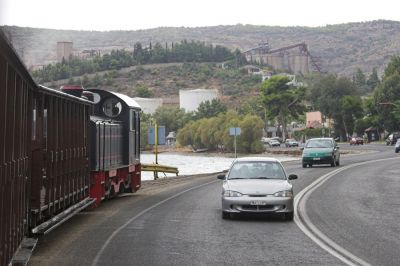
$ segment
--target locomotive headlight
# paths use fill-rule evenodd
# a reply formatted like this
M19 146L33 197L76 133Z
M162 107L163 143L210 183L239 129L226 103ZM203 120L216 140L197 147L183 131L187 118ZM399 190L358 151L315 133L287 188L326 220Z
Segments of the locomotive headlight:
M122 110L122 106L118 99L116 98L109 98L104 101L102 106L104 114L109 117L114 117L118 116L121 112Z

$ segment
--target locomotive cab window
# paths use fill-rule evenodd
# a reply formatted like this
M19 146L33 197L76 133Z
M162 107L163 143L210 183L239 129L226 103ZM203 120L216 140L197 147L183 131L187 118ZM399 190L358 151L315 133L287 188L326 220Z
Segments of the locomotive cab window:
M37 106L36 99L33 99L32 114L32 140L36 140L36 126L37 120L36 122L37 118L36 119L37 111Z
M135 125L136 117L136 112L134 110L130 110L130 131L134 131L136 128L136 123Z
M106 116L111 117L113 118L118 116L121 113L122 109L122 105L120 101L116 98L109 98L104 101L102 106L103 112Z

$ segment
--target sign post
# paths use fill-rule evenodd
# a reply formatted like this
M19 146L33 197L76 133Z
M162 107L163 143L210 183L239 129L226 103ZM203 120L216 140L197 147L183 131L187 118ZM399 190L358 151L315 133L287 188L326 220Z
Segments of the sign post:
M154 127L150 126L148 130L148 144L150 145L154 145L155 160L155 164L158 164L158 146L159 144L164 145L165 143L165 126L158 126L157 122L155 120L154 125ZM154 170L154 179L158 179L158 172Z
M234 146L235 154L235 158L237 158L237 147L236 136L240 135L241 133L241 128L237 127L233 127L229 129L229 134L232 136L234 136Z

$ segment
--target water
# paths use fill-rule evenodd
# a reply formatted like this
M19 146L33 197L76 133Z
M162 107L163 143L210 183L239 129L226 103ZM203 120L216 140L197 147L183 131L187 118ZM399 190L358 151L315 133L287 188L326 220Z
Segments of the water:
M158 164L163 165L178 167L179 175L189 175L209 173L221 172L229 168L234 159L233 157L223 156L211 154L189 154L167 153L160 153L158 156ZM155 154L141 154L141 162L149 164L155 163ZM152 180L154 177L152 172L142 172L142 180ZM286 161L296 159L295 157L273 156L281 161ZM159 173L159 177L164 177L164 173ZM166 174L166 176L176 176L173 174Z

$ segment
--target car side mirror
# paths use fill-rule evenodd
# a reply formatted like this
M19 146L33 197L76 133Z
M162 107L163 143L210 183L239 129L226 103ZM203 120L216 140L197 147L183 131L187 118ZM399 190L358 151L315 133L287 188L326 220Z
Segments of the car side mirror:
M294 174L290 174L288 177L289 181L290 180L298 179L298 176Z
M219 174L217 177L217 179L224 180L225 178L225 174Z
M339 149L339 146L334 147L337 149Z
M301 147L300 150L304 150L304 147Z

